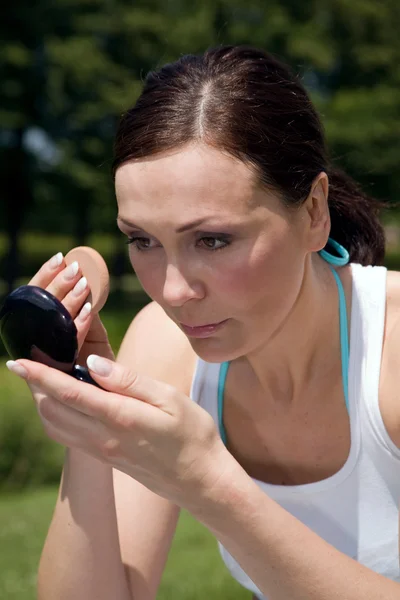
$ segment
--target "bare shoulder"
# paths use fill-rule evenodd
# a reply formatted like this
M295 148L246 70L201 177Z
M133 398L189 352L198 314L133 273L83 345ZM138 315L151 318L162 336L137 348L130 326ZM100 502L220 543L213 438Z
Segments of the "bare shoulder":
M396 271L387 271L387 298L388 302L399 310L400 310L400 272Z
M384 423L389 435L394 443L400 448L400 401L398 395L399 378L400 368L400 272L394 271L387 271L386 300L386 314L383 346L381 367L380 388L380 409Z
M191 346L187 337L156 302L150 302L135 316L124 337L118 355L117 360L133 369L172 385L189 395L193 375L197 357Z

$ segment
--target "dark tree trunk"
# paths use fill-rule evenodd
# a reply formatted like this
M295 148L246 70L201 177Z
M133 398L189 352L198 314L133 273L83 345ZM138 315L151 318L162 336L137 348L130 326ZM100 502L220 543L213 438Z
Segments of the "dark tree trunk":
M20 275L20 257L19 240L22 226L28 206L30 206L33 196L30 183L29 160L28 156L23 147L23 143L24 129L15 130L14 144L7 150L3 177L6 212L6 228L8 236L8 253L6 258L5 271L5 277L8 294L14 289L15 283Z

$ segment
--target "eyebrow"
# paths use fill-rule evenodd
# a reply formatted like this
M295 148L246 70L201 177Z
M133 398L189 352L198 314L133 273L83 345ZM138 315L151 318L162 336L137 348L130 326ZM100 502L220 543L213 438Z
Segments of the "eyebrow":
M198 226L208 219L204 218L201 218L194 221L182 225L175 229L176 234L177 233L182 233L186 231L190 230ZM119 216L118 215L117 220L118 221L119 221L130 227L138 229L142 229L136 225L132 222L130 222Z

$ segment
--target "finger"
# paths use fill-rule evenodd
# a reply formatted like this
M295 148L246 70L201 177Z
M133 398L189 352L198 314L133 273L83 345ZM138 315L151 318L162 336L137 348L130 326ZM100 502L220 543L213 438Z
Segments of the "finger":
M74 320L77 317L89 295L90 291L86 277L80 277L74 287L65 296L62 301L63 304L68 311Z
M42 420L42 424L45 434L53 441L67 447L73 447L81 449L76 439L64 431L59 429L53 425Z
M117 468L121 468L118 459L119 444L117 439L111 436L105 437L101 442L97 441L89 444L86 438L74 435L63 429L61 429L49 422L43 420L42 423L45 434L53 441L63 446L76 449L104 463Z
M50 396L36 384L28 384L34 397L38 413L42 420L52 424L54 427L84 436L90 436L99 429L98 422L92 417L73 409L68 406L63 404ZM100 427L104 427L102 423Z
M9 363L14 361L8 361L7 366L14 372L25 379L30 387L50 396L62 403L89 416L94 417L101 415L103 406L106 402L106 397L110 394L90 384L79 381L74 378L70 375L50 367L42 363L25 359L20 359L14 362L14 366Z
M38 387L32 386L35 390L37 410L42 421L47 425L49 424L61 431L65 432L73 439L77 438L85 440L89 443L93 440L97 440L104 435L104 424L96 419L59 402L44 392Z
M102 457L106 448L111 445L109 441L113 439L108 430L102 422L73 409L68 406L61 403L47 395L41 388L34 384L27 383L35 400L37 410L45 432L49 438L56 442L66 446L78 448L86 451L99 457Z
M90 355L87 360L87 364L91 374L96 381L105 389L122 395L139 399L160 409L169 414L175 414L178 403L179 391L168 384L156 380L146 376L140 375L118 363L97 355Z
M37 286L42 288L46 288L51 282L58 273L59 273L65 268L66 264L64 260L63 254L59 252L46 262L42 266L32 279L29 281L28 285Z
M59 402L88 416L96 418L105 423L124 428L129 427L137 421L146 422L149 417L148 412L150 408L155 409L134 398L128 398L117 393L111 394L107 391L75 379L69 375L40 363L22 358L17 361L8 361L7 366L14 372L26 380L31 385L37 386L44 392Z
M62 253L58 253L47 262L42 267L29 283L29 285L36 285L45 289L61 301L74 320L79 315L90 292L86 278L81 276L79 264L76 261L67 267L66 266Z
M92 312L92 306L90 302L86 302L75 320L75 324L77 331L77 339L78 349L80 350L84 342L91 327L94 316Z
M49 397L41 388L34 384L27 382L29 388L32 394L41 423L47 436L54 441L63 445L71 447L77 447L78 443L82 444L82 439L77 441L76 431L79 431L81 422L77 425L76 420L72 420L71 414L80 416L80 414ZM86 420L91 418L82 415ZM86 428L84 439L87 439Z
M110 463L108 459L107 452L108 448L113 446L115 442L113 438L109 438L100 443L92 444L94 443L89 444L86 438L82 436L78 436L70 433L64 429L62 429L43 419L42 420L42 424L45 434L53 441L63 446L77 449L101 461Z
M68 293L72 290L81 278L82 276L78 262L75 261L69 265L54 278L47 287L47 290L61 301L65 298Z

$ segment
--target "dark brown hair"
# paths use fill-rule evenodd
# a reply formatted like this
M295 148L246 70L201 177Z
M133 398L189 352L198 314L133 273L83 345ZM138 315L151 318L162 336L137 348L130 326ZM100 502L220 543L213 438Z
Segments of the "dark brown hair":
M209 50L200 56L188 55L147 75L142 92L135 105L122 116L116 136L113 170L129 159L141 158L181 147L192 141L198 140L223 151L253 166L261 184L277 190L286 204L298 206L308 197L313 180L323 170L329 177L329 204L331 219L331 237L348 249L351 261L363 264L382 264L385 250L384 231L378 217L382 204L363 193L354 180L331 164L326 147L322 125L315 109L299 79L289 68L274 57L259 49L245 46L226 46Z

